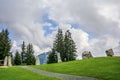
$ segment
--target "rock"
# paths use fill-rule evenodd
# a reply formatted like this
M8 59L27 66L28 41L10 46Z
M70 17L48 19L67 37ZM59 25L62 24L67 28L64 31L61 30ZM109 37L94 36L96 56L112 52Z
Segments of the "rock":
M113 49L110 49L105 51L107 56L111 56L111 58L114 54Z
M7 66L7 55L4 60L4 66Z
M12 66L12 62L10 54L8 57L7 55L3 61L3 66Z
M91 58L93 57L90 51L84 51L82 54L82 59L86 59Z
M7 56L8 58L8 66L12 66L11 56Z
M58 62L58 63L63 61L61 61L60 53L56 51L55 53L57 54Z
M39 56L36 56L36 65L40 65L40 63Z

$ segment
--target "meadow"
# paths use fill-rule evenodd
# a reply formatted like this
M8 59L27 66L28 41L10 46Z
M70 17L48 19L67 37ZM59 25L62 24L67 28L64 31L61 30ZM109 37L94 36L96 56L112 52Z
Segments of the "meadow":
M59 79L50 77L38 74L25 69L18 67L10 67L8 68L0 68L0 80L61 80Z
M47 71L60 73L74 75L81 76L85 76L97 78L101 80L120 80L120 57L101 57L97 58L94 58L82 60L73 61L69 62L65 62L53 64L49 64L36 66L30 66L38 69L41 69Z

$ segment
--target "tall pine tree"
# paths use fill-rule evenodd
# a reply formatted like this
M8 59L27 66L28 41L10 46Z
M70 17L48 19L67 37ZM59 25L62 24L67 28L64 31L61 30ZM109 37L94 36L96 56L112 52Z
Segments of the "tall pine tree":
M34 54L34 52L32 44L28 44L27 49L26 57L26 61L27 65L35 65L36 60Z
M14 64L17 65L21 65L21 57L18 51L16 51L14 59Z
M21 47L22 50L21 55L23 65L25 62L26 64L26 46L24 40L23 43Z
M53 47L55 50L56 51L60 53L61 60L64 61L65 60L64 49L64 39L62 29L58 29L58 33L57 34L54 42Z
M47 64L48 62L48 64L51 63L57 63L58 62L57 58L57 54L55 53L55 49L52 49L52 50L49 55L48 58Z
M75 55L76 51L76 47L75 43L72 38L71 35L70 31L68 29L65 33L64 44L64 49L66 61L69 61L77 59L76 58L76 53Z
M9 38L9 33L7 29L5 30L3 29L1 33L0 31L0 59L4 59L6 55L7 56L10 55L11 43L10 39Z
M53 63L57 62L57 60L56 62L57 58L56 54L57 56L56 52L59 52L60 54L61 59L63 62L66 61L71 61L76 59L76 53L75 55L76 51L76 47L75 43L72 38L71 35L70 31L68 29L65 33L65 35L64 37L61 29L58 29L58 33L57 34L54 42L53 43L53 47L52 51L49 56L48 59L48 63Z

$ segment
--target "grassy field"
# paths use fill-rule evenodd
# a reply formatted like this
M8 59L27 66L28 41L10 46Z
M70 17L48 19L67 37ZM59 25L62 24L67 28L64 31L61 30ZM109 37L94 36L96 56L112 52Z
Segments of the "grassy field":
M67 62L55 64L42 65L38 66L32 66L32 67L48 71L56 72L65 74L69 74L81 76L86 76L93 77L103 80L120 80L120 57L102 57L100 58L95 58L82 60Z
M49 77L48 77L41 75L38 74L24 69L17 67L13 67L9 68L0 68L0 80L60 80L55 78Z

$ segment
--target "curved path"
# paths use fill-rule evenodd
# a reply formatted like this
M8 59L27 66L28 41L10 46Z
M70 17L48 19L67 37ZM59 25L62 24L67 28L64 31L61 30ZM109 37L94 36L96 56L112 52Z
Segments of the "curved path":
M57 73L49 72L41 70L38 69L25 66L20 66L23 68L37 73L40 74L44 75L58 78L64 80L97 80L99 79L88 77L83 77L79 76L69 75Z

